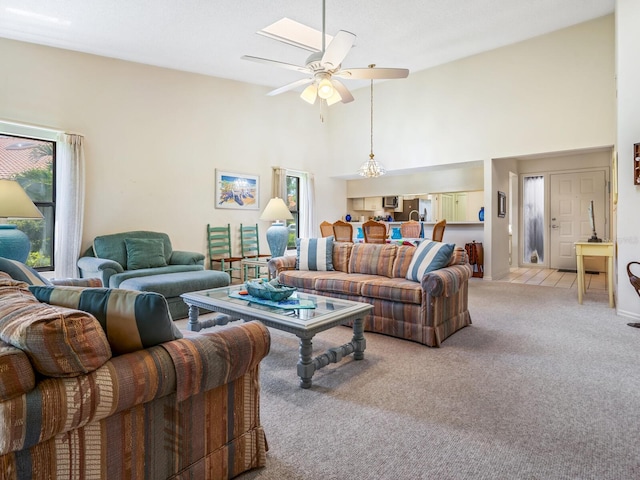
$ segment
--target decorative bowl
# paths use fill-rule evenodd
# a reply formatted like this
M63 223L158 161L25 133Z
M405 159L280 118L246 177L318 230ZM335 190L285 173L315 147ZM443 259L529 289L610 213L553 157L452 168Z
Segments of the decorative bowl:
M246 282L246 286L248 293L252 296L259 298L278 302L286 299L296 291L296 287L292 287L283 285L274 280L268 282L264 282L260 280L255 281L250 281Z

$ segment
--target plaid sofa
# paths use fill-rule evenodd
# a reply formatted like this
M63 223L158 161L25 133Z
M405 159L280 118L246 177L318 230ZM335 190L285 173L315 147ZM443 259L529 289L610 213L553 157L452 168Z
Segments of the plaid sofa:
M406 276L416 247L411 245L379 244L334 242L332 251L333 271L303 271L296 269L296 256L275 257L269 261L270 274L284 284L295 287L304 292L340 298L373 304L374 309L364 322L365 330L410 340L434 347L439 347L444 339L471 323L468 307L468 280L473 272L463 247L455 247L451 259L446 267L425 274L419 282L407 280Z
M102 288L63 287L47 285L30 286L0 271L0 479L212 479L231 478L253 468L264 466L267 446L259 415L259 362L270 351L269 331L259 322L249 322L205 334L181 332L173 327L165 298L155 293Z

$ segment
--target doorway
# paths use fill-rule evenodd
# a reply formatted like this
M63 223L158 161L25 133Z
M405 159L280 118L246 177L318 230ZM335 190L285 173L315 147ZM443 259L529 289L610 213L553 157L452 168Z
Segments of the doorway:
M576 270L576 260L574 243L578 241L585 241L591 237L593 232L588 208L593 200L595 228L599 238L603 239L606 235L607 218L606 187L605 170L592 170L578 172L550 174L549 203L550 232L549 237L549 268L565 270ZM597 258L589 268L598 271L604 271Z

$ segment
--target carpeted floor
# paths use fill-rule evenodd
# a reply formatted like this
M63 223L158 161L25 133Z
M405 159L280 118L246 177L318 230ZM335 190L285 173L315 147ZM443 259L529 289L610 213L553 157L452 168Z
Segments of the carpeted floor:
M272 329L272 350L261 366L261 414L268 441L267 467L244 474L241 479L614 479L640 479L640 329L631 328L608 307L606 293L589 293L580 307L573 291L536 286L500 283L471 279L470 308L473 324L447 339L440 350L376 334L366 334L367 348L363 362L350 359L316 372L312 390L299 389L296 371L298 338ZM314 338L314 351L319 352L350 339L350 330L340 326Z

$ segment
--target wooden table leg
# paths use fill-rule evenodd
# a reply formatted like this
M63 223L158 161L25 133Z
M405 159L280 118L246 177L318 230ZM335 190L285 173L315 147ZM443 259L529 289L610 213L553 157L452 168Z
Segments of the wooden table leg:
M583 295L585 292L585 285L584 287L585 281L584 263L583 256L578 252L577 259L577 273L578 287L577 285L578 291L578 300L579 304L583 304Z

